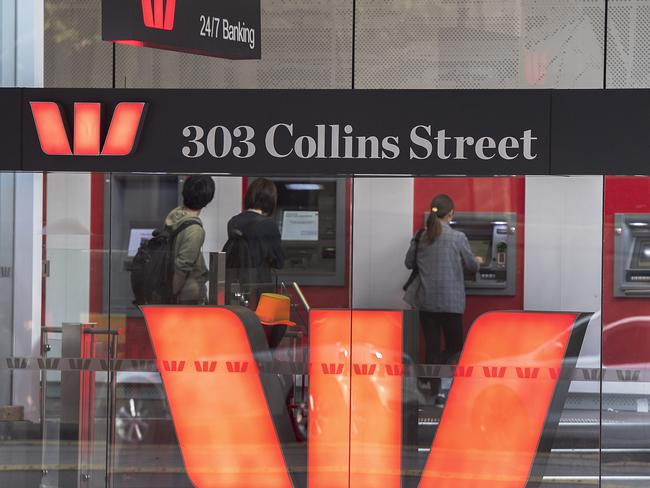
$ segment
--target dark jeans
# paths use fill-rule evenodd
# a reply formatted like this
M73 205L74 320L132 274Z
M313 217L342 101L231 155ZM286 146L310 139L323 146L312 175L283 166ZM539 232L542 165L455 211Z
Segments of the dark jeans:
M425 360L427 364L449 364L453 361L457 361L458 356L462 349L463 343L462 314L437 312L420 311L419 316L425 340ZM430 382L432 393L435 395L439 393L441 384L440 378L433 378ZM444 336L445 344L445 349L441 350L441 331Z

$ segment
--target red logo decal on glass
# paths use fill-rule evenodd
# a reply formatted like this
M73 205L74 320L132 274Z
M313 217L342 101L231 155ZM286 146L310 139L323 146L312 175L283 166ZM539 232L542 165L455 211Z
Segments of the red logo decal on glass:
M124 156L134 153L138 138L144 119L147 104L143 102L122 102L117 105L111 121L103 148L101 150L101 111L102 107L101 103L79 102L74 104L73 142L71 146L61 107L56 102L30 102L36 128L41 148L46 155L109 156Z
M142 0L142 5L143 19L146 27L164 30L173 30L175 17L176 0Z
M523 488L527 485L544 430L553 410L559 375L545 374L552 370L562 371L569 356L573 357L580 344L569 347L573 332L586 323L575 313L492 312L479 317L468 334L443 414L418 484L419 488ZM239 311L213 307L143 307L143 311L158 359L180 357L199 365L189 370L160 369L187 474L197 488L218 486L292 488L293 481L284 456L279 419L286 395L271 390L273 375L260 375L255 355L268 353L253 322ZM402 341L404 325L401 311L312 310L310 317L310 361L323 367L310 369L308 473L308 488L400 488L402 471L402 411L404 404ZM204 364L214 364L214 374L205 374ZM219 369L223 362L231 366Z

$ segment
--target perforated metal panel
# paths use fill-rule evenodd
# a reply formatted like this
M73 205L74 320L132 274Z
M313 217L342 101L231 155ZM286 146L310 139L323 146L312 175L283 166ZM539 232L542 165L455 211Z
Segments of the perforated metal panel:
M607 88L646 88L650 86L650 2L646 0L609 0L608 31L607 60Z
M592 88L602 86L605 0L357 0L356 53L356 87L363 88Z
M352 38L352 0L262 0L262 59L258 61L234 61L127 46L117 46L117 86L167 88L349 88L351 84Z
M358 88L594 88L602 86L605 0L357 0L356 58L355 79ZM179 88L346 88L351 86L352 32L352 0L264 0L262 4L263 50L261 61L232 61L118 45L116 72L117 86ZM45 65L45 86L109 87L112 83L112 45L101 41L100 0L46 0ZM650 41L650 3L645 0L610 0L609 86L647 86L650 73L650 59L643 56Z
M45 87L79 87L102 88L112 86L112 45L101 40L101 0L45 0L44 67L44 79Z

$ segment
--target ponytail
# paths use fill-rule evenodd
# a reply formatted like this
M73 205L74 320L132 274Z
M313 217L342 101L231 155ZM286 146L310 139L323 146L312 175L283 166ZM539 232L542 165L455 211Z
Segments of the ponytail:
M439 210L435 207L432 207L426 222L426 229L425 238L428 243L432 243L439 237L442 232L442 224L440 219L437 214Z
M426 231L424 235L424 240L430 244L434 242L442 233L442 223L441 219L445 218L454 208L453 200L447 194L440 194L432 199L430 212L427 218L426 225Z

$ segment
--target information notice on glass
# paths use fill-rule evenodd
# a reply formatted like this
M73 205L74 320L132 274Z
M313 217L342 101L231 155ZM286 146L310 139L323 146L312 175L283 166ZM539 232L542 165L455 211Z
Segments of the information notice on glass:
M281 239L287 241L318 241L319 215L319 211L285 211L283 215L282 228L282 232Z

